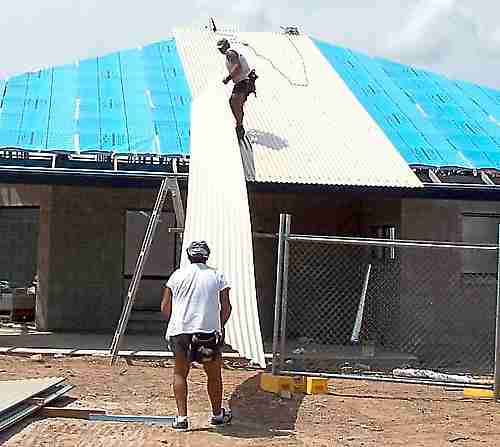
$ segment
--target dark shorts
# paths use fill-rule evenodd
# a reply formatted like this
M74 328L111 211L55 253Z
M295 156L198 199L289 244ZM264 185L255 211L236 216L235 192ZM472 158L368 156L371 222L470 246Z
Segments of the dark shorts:
M233 88L232 95L232 96L236 96L243 97L245 101L248 97L250 93L250 85L249 80L244 80L237 83L236 82Z
M175 336L169 337L168 344L170 349L174 355L174 357L179 356L189 359L190 357L190 347L193 334L181 334ZM217 350L220 355L222 351L224 344L224 339L222 338L220 342L217 346Z

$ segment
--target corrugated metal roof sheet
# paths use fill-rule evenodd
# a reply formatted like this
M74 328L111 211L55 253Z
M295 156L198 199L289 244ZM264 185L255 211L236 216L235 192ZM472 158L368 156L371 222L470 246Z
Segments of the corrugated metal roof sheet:
M34 379L16 380L0 381L0 414L15 406L29 398L34 396L60 383L66 379L58 377L53 377L51 378L42 378Z
M192 240L206 240L211 248L210 264L225 274L231 286L231 300L233 307L233 314L227 325L226 341L242 355L265 367L264 353L257 307L254 268L253 245L246 183L237 141L232 124L232 117L226 103L222 85L216 84L193 100L191 156L187 210L183 241L183 266L188 262L185 250Z
M488 168L500 169L500 92L492 89L466 82L454 81L437 74L378 58L372 58L357 52L316 40L317 46L377 123L398 149L410 165L419 165L437 167L458 167L474 169Z
M252 150L242 152L247 180L259 182L282 182L314 184L413 187L422 185L392 144L308 37L269 33L235 33L226 35L236 49L246 56L260 77L257 82L258 97L250 98L246 107L246 126ZM226 74L224 57L216 50L216 41L224 35L206 31L176 30L174 34L193 97L200 95L209 85L219 85ZM206 120L215 121L210 115Z
M190 105L191 97L174 41L171 40L92 59L83 60L77 63L28 73L14 77L0 84L0 147L17 147L29 150L59 150L77 153L92 150L120 153L173 154L189 154Z

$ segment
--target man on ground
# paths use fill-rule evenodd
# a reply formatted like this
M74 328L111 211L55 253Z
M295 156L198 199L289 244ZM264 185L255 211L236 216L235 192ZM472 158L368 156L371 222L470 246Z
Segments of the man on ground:
M207 377L207 387L213 414L209 422L214 426L222 426L230 422L232 418L231 411L222 407L223 388L221 371L222 367L221 349L224 342L224 328L231 314L232 309L229 296L230 288L222 273L205 265L211 253L206 241L193 241L186 250L191 265L174 271L166 284L161 305L161 310L168 322L166 337L175 357L174 378L174 394L176 399L178 414L172 426L179 431L186 431L189 426L187 414L187 380L191 363L195 361L203 364Z

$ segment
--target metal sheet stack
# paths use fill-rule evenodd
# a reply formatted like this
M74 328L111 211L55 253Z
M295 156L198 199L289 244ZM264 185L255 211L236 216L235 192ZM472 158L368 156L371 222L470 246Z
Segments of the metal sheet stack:
M73 385L66 383L65 378L59 377L48 378L0 381L0 432L10 427L25 418L29 416L63 395L72 389Z

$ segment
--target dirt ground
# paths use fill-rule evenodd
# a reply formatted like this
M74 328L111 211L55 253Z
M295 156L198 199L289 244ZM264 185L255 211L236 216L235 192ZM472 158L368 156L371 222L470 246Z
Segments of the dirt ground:
M209 407L205 390L205 380L201 369L193 369L190 378L190 411L191 430L186 433L174 433L168 426L137 423L108 423L58 418L45 419L38 417L28 419L0 435L0 445L11 447L44 446L48 447L91 446L99 447L128 446L208 447L219 446L413 446L500 446L500 405L490 400L473 400L463 398L463 392L420 386L344 381L331 381L330 395L298 396L288 400L258 390L258 371L234 363L227 364L224 372L225 398L235 414L234 424L223 429L214 430L208 425ZM0 355L0 380L53 376L65 376L75 387L64 404L68 406L102 409L118 414L174 415L175 407L171 384L172 365L168 362L134 361L128 363L122 360L112 369L104 358L45 358L42 363L23 357Z

